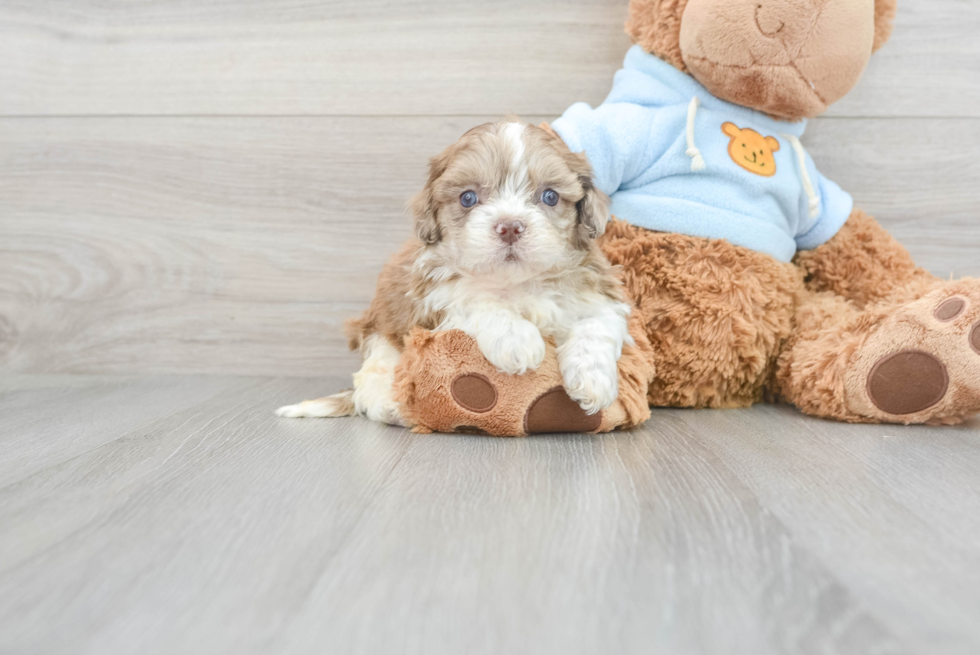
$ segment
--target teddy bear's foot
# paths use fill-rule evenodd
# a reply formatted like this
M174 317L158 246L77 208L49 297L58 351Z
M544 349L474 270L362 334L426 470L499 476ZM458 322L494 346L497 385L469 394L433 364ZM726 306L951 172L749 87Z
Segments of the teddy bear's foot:
M518 412L510 411L505 414L492 417L490 421L485 421L483 415L494 410L501 400L507 407L517 407L528 402L519 398L529 390L522 385L520 391L515 387L512 377L497 373L494 381L482 374L463 372L450 385L451 397L462 411L473 415L465 418L467 424L452 425L452 430L442 425L443 431L464 432L488 432L486 427L498 434L504 432L507 436L523 434L537 434L563 432L598 432L602 426L604 418L603 413L587 414L568 394L561 385L547 389L533 400L521 416ZM509 423L510 427L503 430L498 427ZM518 398L509 398L516 391ZM457 420L465 419L458 416Z
M955 424L980 412L980 280L962 280L949 283L918 300L902 306L884 318L855 355L845 381L848 408L860 416L884 422L906 423Z
M417 431L436 432L484 433L499 436L517 436L558 432L598 433L640 424L650 416L645 394L653 373L652 352L639 322L631 325L631 332L639 345L625 347L618 368L619 396L613 404L599 412L588 414L564 389L555 346L549 342L546 355L540 367L523 375L510 375L500 372L484 358L476 342L461 331L430 332L416 328L407 339L401 361L395 375L395 395L407 420Z

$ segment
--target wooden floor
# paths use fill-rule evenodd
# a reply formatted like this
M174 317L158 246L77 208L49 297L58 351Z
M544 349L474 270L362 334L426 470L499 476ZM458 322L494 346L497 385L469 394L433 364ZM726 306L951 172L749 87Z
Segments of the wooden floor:
M213 653L623 654L914 653L980 653L980 424L945 429L838 425L808 418L785 406L732 411L658 411L643 429L598 437L558 435L509 440L470 436L420 435L358 419L290 421L273 417L274 406L338 387L344 380L279 378L26 376L6 378L0 391L0 654Z

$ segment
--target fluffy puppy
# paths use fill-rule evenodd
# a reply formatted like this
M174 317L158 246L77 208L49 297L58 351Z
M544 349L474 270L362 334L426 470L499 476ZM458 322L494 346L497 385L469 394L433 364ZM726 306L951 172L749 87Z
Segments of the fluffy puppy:
M519 375L539 367L545 355L545 338L555 341L565 390L586 411L593 414L609 406L618 395L617 362L629 337L627 323L630 307L624 301L621 286L594 240L603 234L608 218L608 198L593 185L591 169L584 156L573 154L557 136L535 126L508 121L476 127L431 161L427 185L411 202L416 238L409 241L386 265L379 278L376 295L366 313L346 326L352 347L361 349L364 365L354 376L354 389L329 397L279 409L280 417L321 417L359 414L385 423L402 424L392 388L405 337L414 326L435 330L459 329L473 337L489 362L505 373Z

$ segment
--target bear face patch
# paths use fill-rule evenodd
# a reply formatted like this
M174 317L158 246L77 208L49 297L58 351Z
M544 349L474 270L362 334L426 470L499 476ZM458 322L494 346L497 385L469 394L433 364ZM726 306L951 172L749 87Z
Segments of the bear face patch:
M731 139L729 145L728 152L733 161L746 170L754 174L766 177L770 177L776 174L776 165L774 153L780 150L780 144L776 138L769 136L764 137L753 129L748 128L742 129L729 121L722 125L722 132Z

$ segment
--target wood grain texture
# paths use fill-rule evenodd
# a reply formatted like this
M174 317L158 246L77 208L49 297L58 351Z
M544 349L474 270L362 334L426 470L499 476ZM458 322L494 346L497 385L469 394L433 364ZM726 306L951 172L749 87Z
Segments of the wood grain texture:
M809 420L787 406L754 413L741 426L712 413L698 418L698 439L720 456L794 534L805 536L819 560L845 578L860 597L894 615L896 633L922 644L922 652L969 652L952 634L959 631L961 639L975 639L976 633L957 628L980 614L980 552L975 548L980 531L980 489L975 464L980 456L980 422L954 429L907 429L901 426L877 426L868 429ZM913 612L901 597L913 589L924 607ZM923 621L933 627L922 631ZM789 468L778 463L793 461ZM875 566L865 565L872 558Z
M322 373L324 365L350 365L340 323L367 306L380 265L411 232L403 204L422 184L426 160L471 125L470 119L431 119L399 129L387 120L356 119L120 120L83 119L66 122L3 121L1 191L8 210L0 219L4 250L0 311L5 329L3 360L13 368L38 371L137 370L183 370L194 359L200 370L233 372L302 370ZM64 359L69 340L79 349L71 364Z
M919 264L941 277L980 277L980 260L976 254L980 249L980 121L973 119L920 120L916 119L817 119L810 124L804 142L823 174L836 182L854 197L856 205L871 213L912 253Z
M506 0L482 4L428 0L337 0L313 3L302 0L248 0L238 2L163 0L119 6L90 1L42 3L6 0L0 3L0 57L15 64L0 71L0 86L6 97L0 108L4 115L70 114L391 115L557 113L576 100L605 93L629 43L622 27L627 12L624 0Z
M560 114L574 101L601 102L629 44L623 30L627 0L502 0L479 3L426 0L336 0L312 3L304 0L243 0L239 2L167 0L133 3L106 3L95 0L1 0L0 13L0 115L351 115ZM971 0L901 0L893 41L876 56L859 88L830 112L837 116L980 116L980 4Z
M883 49L874 55L862 79L854 90L829 110L827 116L848 117L979 117L980 110L975 101L980 95L980 41L976 38L980 25L980 4L969 0L899 0L893 36Z
M99 380L81 376L76 381L59 379L41 384L8 388L0 397L0 414L5 418L0 433L0 487L18 482L42 470L56 466L75 457L132 433L137 433L158 420L185 408L208 402L214 395L246 387L248 380L230 380L207 378L158 378L149 383L140 379ZM38 431L43 426L46 430L40 439Z
M351 371L355 364L342 336L342 320L356 315L367 305L381 264L411 232L404 202L421 188L426 160L486 117L444 118L168 118L0 119L0 250L0 370L40 373L163 372L310 375ZM911 250L920 263L940 275L980 275L976 254L980 239L980 119L822 119L813 122L806 143L824 173L851 191L859 205L876 215Z
M369 653L662 653L666 654L907 653L968 655L980 649L980 542L979 423L951 428L848 426L807 418L784 406L732 411L658 411L642 430L596 437L557 435L514 440L417 434L356 419L287 421L270 414L275 405L327 391L340 380L188 378L187 385L211 385L196 405L173 395L180 378L143 379L129 387L130 402L119 403L120 381L8 378L0 402L0 435L16 432L23 436L4 456L23 457L41 444L65 443L64 420L50 408L87 405L101 417L91 425L105 440L0 488L0 652L9 653ZM140 393L153 408L150 416L141 412Z

